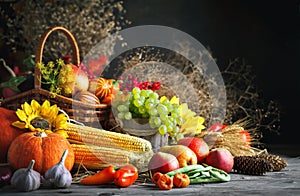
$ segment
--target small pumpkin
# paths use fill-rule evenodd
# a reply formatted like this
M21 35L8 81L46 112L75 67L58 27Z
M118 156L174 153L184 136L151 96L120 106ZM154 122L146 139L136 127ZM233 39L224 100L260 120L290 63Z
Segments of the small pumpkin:
M26 163L30 162L31 160L35 160L34 169L43 175L47 170L59 162L63 153L66 148L69 152L65 162L65 167L70 171L74 164L74 153L70 144L67 139L56 133L51 133L47 134L44 132L26 132L17 137L11 144L8 151L8 161L13 169L17 169L26 167Z
M81 101L85 103L94 104L100 104L100 101L98 97L94 94L88 91L80 91L76 93L73 97L73 99Z
M113 92L111 92L112 85L112 81L101 77L97 79L97 83L96 87L95 94L100 100L106 97Z
M0 141L0 163L6 163L7 161L7 154L9 147L14 139L18 136L25 132L25 131L15 127L11 125L11 124L19 119L16 114L15 111L0 107L0 136L1 134Z
M40 187L41 183L41 177L40 173L34 170L33 167L35 163L35 161L33 160L31 160L29 166L26 168L21 168L14 172L14 173L11 179L11 185L18 190L22 191L27 192L31 191L36 190Z

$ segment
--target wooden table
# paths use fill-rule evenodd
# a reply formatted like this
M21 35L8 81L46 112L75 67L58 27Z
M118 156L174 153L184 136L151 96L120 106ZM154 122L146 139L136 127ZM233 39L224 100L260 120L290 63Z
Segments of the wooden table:
M36 191L24 193L17 192L9 186L3 187L0 191L0 195L8 195L15 196L28 195L32 196L37 195L70 195L74 196L89 195L101 196L118 195L141 195L145 196L150 195L182 195L180 196L189 195L239 195L285 195L283 196L292 195L300 195L300 157L289 157L281 156L288 162L288 166L280 172L269 172L263 176L254 176L231 173L231 181L223 183L216 183L193 185L183 189L175 188L169 191L162 191L157 189L153 184L145 183L137 183L127 188L118 188L114 186L84 186L77 184L73 184L69 189L46 189L42 188Z

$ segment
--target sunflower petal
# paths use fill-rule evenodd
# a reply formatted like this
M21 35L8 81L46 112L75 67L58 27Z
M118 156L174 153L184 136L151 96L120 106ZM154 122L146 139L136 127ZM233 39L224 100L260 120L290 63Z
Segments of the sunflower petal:
M27 116L28 116L32 114L32 109L30 105L26 102L23 104L23 109Z
M16 114L20 120L25 122L27 120L27 116L25 112L26 111L20 110L22 109L17 109Z
M25 129L26 127L26 123L20 121L16 121L11 124L16 127L21 129Z
M40 107L41 107L39 103L35 100L33 99L31 102L31 107L33 111L34 114L37 115L38 115L40 111Z
M62 130L58 130L54 132L57 133L61 135L62 137L67 138L69 137L66 131L61 129Z

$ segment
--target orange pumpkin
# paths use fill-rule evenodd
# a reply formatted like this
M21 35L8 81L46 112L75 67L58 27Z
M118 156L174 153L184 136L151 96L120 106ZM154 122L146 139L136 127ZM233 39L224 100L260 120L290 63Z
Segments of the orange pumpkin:
M7 154L9 147L14 139L18 136L25 132L25 131L15 127L11 125L11 124L19 119L16 114L15 111L0 107L0 150L0 163L6 163L7 161Z
M17 137L11 144L8 151L8 161L13 169L25 168L31 160L35 160L34 169L43 175L48 169L58 163L64 151L67 149L70 150L65 161L65 167L70 171L74 164L74 153L68 140L64 138L58 134L54 133L46 134L43 132L26 132Z
M108 96L108 95L112 93L111 91L112 85L112 81L101 77L97 79L97 83L96 87L95 94L100 100Z

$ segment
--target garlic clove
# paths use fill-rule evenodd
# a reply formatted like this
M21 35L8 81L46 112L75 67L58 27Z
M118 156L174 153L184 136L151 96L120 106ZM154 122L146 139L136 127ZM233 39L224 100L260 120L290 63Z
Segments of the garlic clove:
M28 168L22 168L15 171L11 179L11 185L17 189L21 191L27 192L31 191L36 190L40 187L41 181L41 177L40 173L32 169L36 161L32 160L29 165Z
M72 180L72 176L68 169L65 167L64 163L68 153L68 150L65 150L62 156L60 162L55 165L47 170L45 174L45 179L50 182L51 185L58 188L67 188L71 186Z

